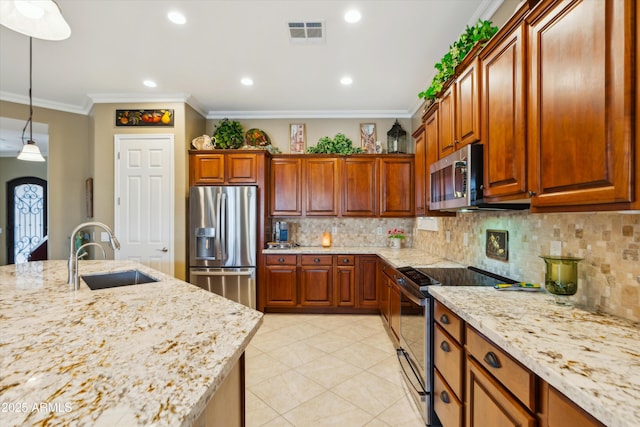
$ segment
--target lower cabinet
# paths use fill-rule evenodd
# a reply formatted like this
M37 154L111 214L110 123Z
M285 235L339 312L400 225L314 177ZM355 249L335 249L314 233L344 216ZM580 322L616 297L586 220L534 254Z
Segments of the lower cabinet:
M264 312L296 312L377 313L379 308L377 274L377 255L325 255L321 254L283 255L271 254L264 257L264 279L261 284Z

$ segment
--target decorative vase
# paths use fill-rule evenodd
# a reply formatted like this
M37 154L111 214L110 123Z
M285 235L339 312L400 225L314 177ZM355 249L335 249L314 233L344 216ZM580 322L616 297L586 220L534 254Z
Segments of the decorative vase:
M400 249L401 247L402 239L398 238L389 238L389 246L394 249Z
M575 294L577 291L578 274L577 276L577 264L583 258L560 256L541 256L545 262L546 266L545 277L545 289L555 296L555 302L560 305L572 306L568 297Z

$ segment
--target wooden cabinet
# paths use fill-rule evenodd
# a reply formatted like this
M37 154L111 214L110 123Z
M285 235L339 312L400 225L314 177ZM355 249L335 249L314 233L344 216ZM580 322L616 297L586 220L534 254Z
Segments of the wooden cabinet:
M307 216L338 216L340 211L339 207L340 199L340 166L339 159L335 157L311 157L303 159L303 181L304 185L303 198L305 201L303 214Z
M638 72L634 60L637 26L634 14L638 4L633 0L608 1L582 0L548 1L544 0L525 18L528 25L528 98L529 168L530 190L534 193L531 202L533 212L560 210L611 210L637 208L640 204L635 193L639 182L638 165L634 165L634 153L637 159L637 125L634 115L634 87Z
M356 287L356 303L358 308L366 308L377 309L379 305L378 294L377 270L378 258L376 255L360 255L356 257L356 276L357 280Z
M191 154L189 158L190 160L190 185L219 185L225 183L225 154Z
M525 26L522 22L524 15L523 8L506 24L507 28L494 37L481 52L480 59L482 74L482 132L482 139L484 147L484 196L488 201L528 198L526 142L525 51Z
M330 255L300 255L300 262L301 266L299 275L300 289L300 306L325 307L333 306L334 297L333 292L333 257Z
M288 157L280 156L272 158L270 170L270 183L269 200L270 212L272 216L302 216L302 157Z
M266 305L274 307L293 307L297 305L297 276L296 255L267 255L265 258L265 280L268 285L265 288L265 293Z
M390 309L389 303L390 289L389 279L385 273L386 269L390 268L383 260L378 260L378 268L376 280L377 280L378 293L379 309L380 313L383 317L388 326Z
M214 185L237 184L255 184L259 183L259 178L264 172L264 153L255 153L239 152L236 150L218 150L205 153L201 151L191 151L189 161L190 185Z
M401 309L402 295L400 290L398 286L393 280L389 279L389 316L388 320L389 324L389 327L395 338L396 342L399 342L400 334L400 315Z
M415 159L415 212L416 216L426 215L427 207L427 176L429 173L427 163L427 145L425 127L424 123L412 134L415 144L415 149L414 153Z
M438 127L439 131L438 138L438 155L440 159L454 152L455 148L455 84L451 84L447 90L443 93L438 102L439 106Z
M336 305L339 306L354 307L356 303L356 269L355 256L351 255L335 255L336 264L334 281L336 290Z
M380 206L379 213L381 217L412 217L415 215L414 156L386 156L380 158L379 169Z
M343 159L342 178L342 216L349 217L372 217L377 215L376 204L376 195L378 192L376 187L377 165L376 157L360 157L348 156Z
M540 380L540 403L541 409L539 415L539 427L560 427L569 426L592 427L604 427L604 425L576 405L564 395L544 381Z
M480 77L481 71L478 57L475 57L461 72L457 78L455 84L455 148L456 150L466 145L480 140L480 132L481 128L480 117Z
M400 330L400 315L402 300L402 295L400 290L395 282L395 278L396 270L384 261L380 260L379 263L379 277L378 275L379 291L380 311L385 319L387 329L394 341L394 345L399 344Z

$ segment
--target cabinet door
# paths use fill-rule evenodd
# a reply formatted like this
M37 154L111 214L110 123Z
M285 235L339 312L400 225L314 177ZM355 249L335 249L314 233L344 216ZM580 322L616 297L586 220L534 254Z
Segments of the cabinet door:
M286 307L296 306L297 302L297 270L295 265L285 265L281 266L267 266L265 269L266 275L265 279L266 295L266 306L284 306Z
M257 183L258 171L258 157L256 154L246 153L234 153L232 154L228 154L226 159L227 175L227 183Z
M339 182L339 158L326 158L310 158L304 159L304 175L303 179L305 192L304 196L305 202L305 216L337 216L339 213L339 197L340 193Z
M400 290L396 284L390 279L387 279L390 287L389 294L389 325L392 332L397 342L400 336L400 323L401 301L402 296Z
M494 201L517 197L524 197L527 190L526 169L525 96L524 35L525 27L523 23L498 43L491 43L482 53L482 88L483 112L484 178L484 195Z
M388 323L389 319L389 315L390 309L389 305L390 289L389 280L384 272L388 267L383 261L379 260L378 261L377 281L378 287L378 298L379 302L380 312L387 323Z
M190 156L190 185L215 185L224 184L225 180L225 158L224 154L194 154Z
M376 183L376 159L372 158L352 157L348 156L343 160L342 181L342 216L349 217L371 217L376 216L376 196L377 192Z
M481 72L479 64L479 59L476 57L461 73L458 77L455 84L456 86L455 92L456 96L455 109L455 132L456 150L463 146L480 140L480 77Z
M455 107L454 103L455 93L455 84L452 84L443 94L439 101L439 118L438 153L440 159L451 153L455 150Z
M426 211L426 176L428 173L426 159L427 150L426 145L426 138L425 125L423 124L412 135L415 142L415 150L414 154L415 158L415 215L424 215Z
M356 300L356 277L355 256L351 255L339 255L334 258L336 263L335 274L336 300L336 305L340 307L354 307Z
M413 157L401 157L389 156L380 159L379 185L380 189L380 217L412 217L415 213L414 161Z
M634 149L633 84L636 71L633 58L634 36L634 6L638 4L632 0L609 1L603 0L567 0L554 2L546 1L539 4L526 19L529 24L529 107L530 171L531 187L535 193L532 199L532 211L538 208L570 207L574 210L628 208L633 200L634 182L633 157Z
M546 422L541 423L541 427L560 427L569 426L592 427L603 427L604 425L583 410L561 393L546 383L542 383L542 397L544 401L542 405L545 416Z
M276 158L274 157L271 162L270 175L270 211L272 216L302 216L301 192L302 178L301 165L302 159L298 157L282 157Z
M304 265L300 267L300 305L305 306L326 307L333 306L333 282L332 277L333 267L320 265L316 266Z
M379 308L378 286L376 274L377 272L377 256L373 255L361 255L356 257L356 268L357 288L356 292L357 298L357 307L364 308Z
M508 391L489 375L471 358L467 358L466 395L466 427L500 426L505 427L511 426L516 427L535 427L536 419L516 400L510 395Z

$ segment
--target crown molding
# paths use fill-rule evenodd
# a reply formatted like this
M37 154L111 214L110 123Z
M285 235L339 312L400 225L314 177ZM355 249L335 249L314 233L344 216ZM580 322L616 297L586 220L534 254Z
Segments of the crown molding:
M502 4L505 0L483 0L472 16L468 21L468 25L471 26L475 25L479 20L491 20L491 19L497 10Z
M412 114L407 110L308 110L304 111L296 110L284 110L280 111L210 111L206 116L207 119L221 119L225 118L234 119L343 119L347 119L360 118L364 119L373 118L411 118Z
M33 98L32 102L33 106L77 114L83 115L87 115L91 105L82 107L74 105L55 102L38 98ZM0 100L10 102L27 105L29 104L29 100L28 96L12 94L8 92L0 91Z

